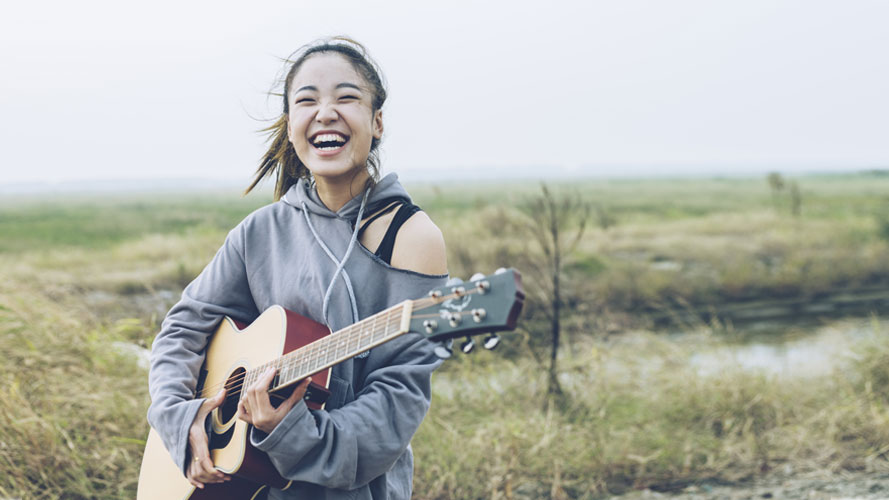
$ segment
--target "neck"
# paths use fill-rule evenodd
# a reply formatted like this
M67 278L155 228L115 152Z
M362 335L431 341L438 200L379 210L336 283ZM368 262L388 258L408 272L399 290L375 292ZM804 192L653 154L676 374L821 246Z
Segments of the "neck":
M348 202L353 198L363 192L367 182L370 177L365 168L360 168L357 173L353 171L343 175L335 177L330 177L315 175L314 178L318 195L324 205L333 212L337 212Z
M404 334L408 332L413 308L413 301L408 300L387 309L260 366L247 371L243 384L244 388L256 381L269 367L273 367L278 371L270 388L270 392L290 385L311 375Z

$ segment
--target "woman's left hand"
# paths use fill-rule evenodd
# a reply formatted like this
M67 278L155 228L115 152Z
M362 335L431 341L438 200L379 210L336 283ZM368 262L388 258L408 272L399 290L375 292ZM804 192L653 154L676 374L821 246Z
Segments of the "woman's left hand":
M263 432L270 433L287 414L303 397L311 380L310 376L300 382L291 395L276 408L271 405L268 389L276 373L276 369L269 369L260 379L247 388L238 404L238 418L251 424Z

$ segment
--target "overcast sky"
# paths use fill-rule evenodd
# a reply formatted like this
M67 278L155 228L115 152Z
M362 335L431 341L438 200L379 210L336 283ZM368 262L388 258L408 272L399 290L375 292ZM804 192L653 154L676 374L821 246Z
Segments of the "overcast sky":
M280 2L170 1L78 1L18 2L0 12L0 184L52 180L179 178L248 179L264 149L263 137L255 132L280 111L280 101L266 97L281 67L280 58L321 35L347 34L363 42L381 65L389 82L390 98L384 110L383 172L396 171L408 179L533 171L614 176L704 172L722 174L889 168L889 1L628 0L569 2L284 1Z

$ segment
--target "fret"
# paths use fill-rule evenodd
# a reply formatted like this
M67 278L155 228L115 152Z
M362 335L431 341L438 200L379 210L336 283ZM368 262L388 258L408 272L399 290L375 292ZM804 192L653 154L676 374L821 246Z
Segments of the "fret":
M323 362L324 349L323 338L313 343L314 346L312 355L313 367L313 371L319 369Z
M292 352L288 360L288 383L298 379L299 372L298 369L298 352Z
M351 357L353 353L350 349L350 340L353 335L355 331L360 329L360 324L354 325L343 335L339 337L339 343L341 350L339 353L339 358L347 357Z
M336 333L342 333L345 329L331 335L327 337L328 341L329 349L327 360L328 364L333 360L338 359L339 347L339 337Z
M362 329L360 333L359 338L359 350L364 350L363 347L370 344L371 339L368 337L372 336L372 328L370 331Z
M360 332L363 328L361 324L366 323L366 319L364 322L358 324L358 328L353 329L349 334L347 340L347 353L355 353L357 349L356 335L360 336Z
M390 317L394 309L388 309L386 315L385 327L382 333L382 338L384 338L388 335L388 331L391 323L391 319ZM380 340L375 338L375 341Z
M327 348L326 337L317 341L318 346L317 350L316 359L316 368L320 368L326 362L328 349Z
M271 384L272 390L302 379L318 371L323 367L330 367L340 361L354 356L400 335L405 306L400 304L375 314L358 322L275 359L245 371L240 381L232 383L231 390L239 392L239 397L243 398L247 387L254 384L272 367L276 371Z
M303 364L302 355L302 348L293 352L291 357L290 364L290 380L295 380L299 378L302 372L302 362Z
M332 364L336 359L336 340L333 335L324 338L327 344L327 354L325 358L325 365Z
M377 322L379 318L381 313L378 313L373 316L373 320L368 330L369 331L371 336L372 336L374 331L376 331L377 327ZM362 352L364 351L363 349Z
M307 348L302 348L297 351L298 353L295 357L294 363L295 363L296 376L300 377L304 376L307 372Z
M279 381L282 386L287 384L290 380L290 373L291 367L286 357L281 357L280 360L279 377Z
M311 344L308 353L308 361L307 359L308 371L309 373L315 372L319 364L318 361L318 354L319 348L316 341L316 343Z
M340 359L348 353L346 344L349 333L355 328L349 327L348 331L341 332L337 334L334 340L336 345L335 352L336 352L335 359Z
M280 360L276 359L271 362L271 368L274 369L275 373L273 376L270 386L273 389L279 387L280 365Z
M243 383L241 387L241 400L244 395L247 388L252 384L253 378L255 375L255 370L250 370L246 372Z

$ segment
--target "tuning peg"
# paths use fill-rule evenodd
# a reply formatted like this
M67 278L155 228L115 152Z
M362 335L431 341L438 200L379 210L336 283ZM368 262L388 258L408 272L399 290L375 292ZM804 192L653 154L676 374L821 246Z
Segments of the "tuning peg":
M482 308L477 308L470 311L474 322L479 323L485 319L486 315L486 310Z
M448 279L445 285L448 286L454 286L459 285L464 283L462 279L458 277L453 277L449 279Z
M466 337L466 339L461 345L461 350L464 354L468 354L472 352L475 346L474 340L470 337Z
M483 347L488 350L493 350L499 345L500 341L500 337L492 332L485 338L483 343Z
M480 273L476 273L471 276L470 281L477 281L482 279L486 276L484 274Z
M434 354L438 357L443 360L448 359L452 356L453 352L452 347L453 341L451 340L437 344L434 349Z
M435 332L435 331L438 327L438 325L437 321L428 319L423 322L423 325L427 333L431 334Z
M462 323L462 314L458 312L454 312L450 313L449 312L447 317L449 324L452 328L456 328L458 326Z

